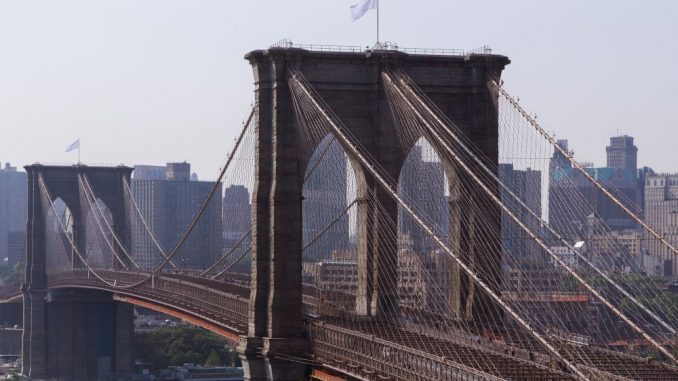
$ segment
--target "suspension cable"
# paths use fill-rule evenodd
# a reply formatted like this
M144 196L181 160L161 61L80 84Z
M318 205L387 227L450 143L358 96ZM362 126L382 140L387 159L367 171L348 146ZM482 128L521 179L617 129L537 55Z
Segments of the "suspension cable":
M297 86L318 110L329 124L339 139L350 149L352 153L391 196L427 233L487 294L540 342L551 353L565 363L567 367L583 380L588 380L588 377L563 356L544 338L535 330L519 315L509 306L473 271L456 255L432 229L428 224L424 222L398 194L359 150L354 142L346 136L338 117L329 115L326 106L322 105L316 96L305 82L301 73L295 69L291 69L289 74L291 83Z
M211 279L215 279L223 275L242 260L247 254L251 252L252 247L248 247L244 252L231 263L228 265L221 271L215 275L211 277Z
M538 237L508 208L500 200L478 177L468 166L466 163L448 148L450 154L457 162L474 180L497 205L515 222L543 249L571 275L576 279L600 301L604 304L629 325L633 329L640 334L665 355L675 363L676 360L674 356L641 328L632 321L616 307L591 286L576 272L556 254ZM430 132L434 134L439 141L446 145L446 141L442 138L429 122L410 101L404 94L400 93L403 98L421 121L428 127ZM436 121L440 125L445 124L436 113L434 113L415 93L414 97L418 102ZM400 91L397 87L396 91Z
M152 232L145 219L136 201L126 177L123 177L123 186L128 194L131 201L145 229L148 233L152 241L163 257L168 258L168 256L161 246ZM170 264L176 269L178 268L174 261L170 260Z
M634 220L650 233L670 250L674 255L678 255L678 248L673 246L663 237L658 233L648 224L619 200L585 170L573 157L570 153L565 151L536 121L533 117L532 117L500 86L494 81L489 81L488 85L498 91L536 130L540 134L566 158L571 164L576 169L588 180Z
M240 247L242 243L246 240L246 238L250 236L252 229L249 229L236 243L234 246L217 261L207 269L200 273L199 276L203 276L207 274L217 266L220 264L230 256L236 249Z
M621 286L596 266L578 250L568 242L528 206L502 181L498 177L494 172L490 170L482 160L470 150L468 146L462 142L458 135L449 127L452 122L441 116L440 110L434 110L435 106L431 107L429 102L424 102L421 98L425 96L415 92L413 82L403 73L399 73L400 82L410 94L422 104L426 111L439 122L439 124L475 162L515 200L525 210L534 218L535 218L551 233L563 244L574 253L581 260L589 266L598 274L641 309L672 333L676 333L675 328L668 324L652 311L631 295ZM392 85L395 85L387 72L383 74ZM440 141L445 146L447 150L452 150L444 139ZM405 95L396 88L399 94L404 99ZM575 270L566 268L570 273ZM581 278L575 278L578 282Z
M61 219L57 218L60 227L71 245L73 250L85 266L85 268L97 278L105 284L111 287L121 287L116 285L116 283L108 281L101 276L96 271L87 261L78 248L72 237L68 234L66 229ZM48 201L54 215L59 215L55 207L50 194L43 177L40 173L38 179L39 183L39 187L43 194L43 195Z
M131 263L137 268L139 268L138 264L134 260L132 256L126 249L111 226L108 222L96 199L95 195L92 189L87 176L79 173L78 176L78 181L85 191L85 195L91 209L94 209L93 203L96 205L96 210L97 210L104 221L114 240ZM99 220L95 218L100 231L106 242L113 252L114 255L124 267L128 266L118 257L117 252L113 246L108 240L101 224Z

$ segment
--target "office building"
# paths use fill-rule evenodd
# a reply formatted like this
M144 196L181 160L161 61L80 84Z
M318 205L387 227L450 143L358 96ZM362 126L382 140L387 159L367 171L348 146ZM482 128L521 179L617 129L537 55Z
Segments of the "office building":
M165 180L166 176L166 166L144 165L135 165L134 167L133 176L135 180Z
M582 240L586 235L586 225L587 217L594 213L612 230L621 230L636 229L635 221L592 183L577 169L572 167L560 152L555 152L550 162L549 173L549 224L561 235L572 242ZM636 169L624 168L599 168L589 167L583 169L593 178L607 189L628 208L636 213L640 212ZM635 158L619 158L618 152L613 150L612 155L612 161L615 165L632 161L635 166ZM560 140L559 145L568 151L566 140ZM627 147L627 156L634 156L636 151Z
M541 212L541 172L528 168L524 170L515 170L512 164L500 164L498 169L499 179L506 186L500 188L501 201L533 232L538 235L542 226L539 219ZM506 213L502 213L501 222L501 239L504 252L504 258L511 263L542 260L541 251L537 243L532 240L529 234L510 217ZM527 206L537 217L521 206L521 202ZM513 195L519 199L518 201Z
M0 262L8 257L8 263L12 265L16 264L17 258L16 256L17 250L23 250L17 247L17 240L22 241L21 237L25 237L26 229L28 204L27 199L27 176L25 172L19 171L6 162L4 168L0 169Z
M133 194L144 218L165 252L170 253L180 240L213 187L214 182L190 181L190 163L169 163L166 168L166 179L151 180L133 179L132 184ZM204 269L215 261L221 254L222 242L222 198L216 195L211 200L207 208L191 234L175 257L174 262L179 267L189 269ZM163 257L146 231L139 218L132 218L134 256L142 267L152 267L157 265ZM216 194L221 195L221 184L219 184Z
M171 181L190 181L191 179L190 164L186 162L180 163L167 163L165 173L165 179Z
M625 136L610 137L610 145L606 147L607 159L607 167L610 168L624 169L636 172L637 168L637 153L638 149L634 144L634 137L623 135Z
M674 247L678 246L678 173L674 174L650 174L646 175L644 215L645 221L651 226ZM675 277L678 273L678 264L674 254L648 232L644 231L642 249L644 266L648 274L666 277Z

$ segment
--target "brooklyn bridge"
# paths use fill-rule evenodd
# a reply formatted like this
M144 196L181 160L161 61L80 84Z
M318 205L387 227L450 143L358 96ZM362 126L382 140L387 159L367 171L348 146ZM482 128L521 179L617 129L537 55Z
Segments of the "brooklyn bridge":
M28 212L25 269L21 283L0 285L0 301L23 304L22 373L33 379L62 378L91 381L102 367L119 373L133 372L133 307L139 306L165 313L218 333L237 345L247 380L668 380L678 380L676 359L678 310L667 302L649 303L647 281L621 283L619 274L637 269L608 228L602 225L595 244L605 246L607 255L593 256L569 237L577 235L568 225L557 226L549 216L575 214L575 205L587 202L574 183L564 182L559 195L572 201L548 212L502 175L505 169L539 171L537 196L547 189L553 156L558 158L638 225L675 262L678 251L632 209L621 194L595 178L508 91L500 77L510 60L485 48L473 51L404 49L384 44L373 49L337 46L305 46L284 42L245 55L254 75L254 104L222 166L218 180L171 251L161 246L131 190L132 168L123 166L59 165L28 165ZM209 263L194 264L190 259L201 255L184 250L213 197L221 197L219 184L241 184L252 190L251 228ZM345 208L320 217L306 212L320 193L346 187ZM337 242L332 227L341 221L351 227L351 242ZM442 168L442 178L424 164L412 171L404 170L416 155ZM517 289L508 278L518 270L534 272ZM439 195L415 191L440 187ZM410 251L411 242L426 249Z

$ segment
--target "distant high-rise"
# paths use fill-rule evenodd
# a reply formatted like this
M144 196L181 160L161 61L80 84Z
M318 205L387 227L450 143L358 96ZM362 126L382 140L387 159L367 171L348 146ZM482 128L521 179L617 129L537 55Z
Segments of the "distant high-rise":
M133 175L135 180L165 180L166 176L166 166L144 165L135 165Z
M676 174L647 174L645 182L644 213L645 221L651 226L674 247L678 245L678 173ZM642 251L644 255L644 266L647 272L651 274L667 277L675 276L678 272L678 263L670 251L656 239L645 231L642 247Z
M165 180L176 181L190 181L191 177L190 164L186 162L180 163L167 163L166 167L165 176Z
M153 180L133 179L132 184L133 195L146 221L166 253L171 251L176 245L197 213L214 185L213 182L190 181L190 164L186 163L173 164L167 166L167 180ZM221 253L222 243L222 197L213 197L206 210L188 239L174 259L174 263L183 268L202 269L214 262ZM133 252L142 266L153 266L157 264L161 256L139 219L133 219ZM221 195L221 183L216 193Z
M561 153L555 152L550 162L549 175L549 225L563 236L571 241L580 240L586 236L586 225L587 217L594 213L612 230L623 230L636 228L636 224L626 213L596 187L580 172L571 166L569 162ZM638 187L636 170L624 168L600 168L588 167L583 169L592 177L607 188L611 193L633 211L638 213ZM567 151L567 140L557 142Z
M564 154L557 150L554 150L553 156L550 160L550 169L553 170L563 168L568 168L572 167L572 166L569 160ZM562 139L557 141L557 145L571 156L573 155L573 152L569 150L568 145L568 140Z
M645 198L645 188L647 183L646 179L648 175L654 175L655 173L653 169L646 166L638 169L637 173L638 195L639 195L638 200L638 204L640 208L642 208L641 212L641 216L644 216Z
M449 233L449 225L448 200L445 196L445 174L442 164L436 155L434 155L432 147L427 145L415 145L409 155L402 168L399 183L399 192L412 201L412 204L417 205L423 214L431 219L439 234L446 237ZM405 211L401 210L399 214L399 231L402 236L409 236L409 240L402 240L409 243L414 251L419 254L429 252L438 248L423 230Z
M637 169L637 153L638 149L634 144L634 137L623 135L625 136L610 137L610 145L606 147L607 157L607 167L610 168L626 169L634 172L635 173Z
M224 248L227 250L233 247L251 228L251 208L249 191L245 186L239 185L233 185L225 189L223 201L223 215L222 213L223 228Z
M28 206L27 199L27 176L25 172L19 171L8 163L6 163L3 169L0 169L0 262L5 258L9 258L10 264L15 264L18 259L16 255L17 246L16 242L26 231L26 223Z
M509 194L509 190L534 212L537 216L541 216L541 172L528 168L524 170L515 170L512 164L500 164L498 171L500 180L508 189L501 188L501 197L503 202L519 219L527 224L531 231L538 232L540 228L540 221L521 206L517 200ZM537 260L540 252L539 247L520 226L504 213L502 213L501 230L502 246L511 262L532 261Z

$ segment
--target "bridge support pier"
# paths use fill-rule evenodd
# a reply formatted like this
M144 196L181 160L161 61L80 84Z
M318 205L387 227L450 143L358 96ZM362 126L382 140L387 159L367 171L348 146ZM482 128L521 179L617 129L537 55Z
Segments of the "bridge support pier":
M122 178L130 179L132 169L125 167L106 168L81 166L57 167L31 165L25 167L28 177L28 207L25 282L22 286L24 297L23 315L24 325L22 354L23 358L23 374L33 379L56 377L88 381L111 372L132 372L133 316L131 307L114 302L109 294L83 291L48 290L46 263L46 216L50 207L50 202L58 197L62 199L75 218L73 235L81 252L85 253L85 218L81 205L84 195L80 191L79 180L81 175L87 176L95 194L109 206L114 218L113 223L118 233L129 247L129 221L125 219L124 191L122 187ZM47 201L41 187L43 180L53 200ZM72 267L82 267L81 263L73 258Z
M272 59L254 52L246 57L252 65L255 79L256 112L255 183L252 200L253 204L252 249L252 275L247 337L243 338L239 349L245 369L245 379L249 381L273 380L278 381L295 381L306 378L306 364L288 360L294 357L305 357L309 354L303 318L302 291L302 175L294 122L293 107L287 83L287 60L284 55Z
M362 202L358 204L359 234L357 256L357 281L356 314L360 316L391 320L397 318L399 310L397 288L397 251L393 248L397 247L395 226L387 222L389 218L393 221L397 221L398 211L397 204L371 179L366 179L364 200L377 200L372 202ZM375 205L382 205L381 209Z
M16 325L23 326L22 318L22 314L23 306L21 301L17 303L6 303L0 304L0 326L12 326Z
M47 376L46 329L46 290L30 290L25 287L24 294L24 324L22 352L22 373L30 378L37 379L45 378Z
M23 305L23 317L24 325L22 349L22 373L30 378L39 379L47 376L46 329L46 302L47 288L45 238L45 222L44 215L45 211L39 186L39 172L27 168L28 182L28 209L26 255L24 283L22 287L24 300Z
M46 316L46 363L45 376L85 381L104 378L111 373L133 373L133 313L132 306L112 301L110 295L82 291L72 292L68 291L58 292L52 291L49 297L51 301L47 303Z
M290 361L290 358L296 358L302 360L307 356L308 348L308 344L305 338L293 340L287 339L255 338L249 337L242 337L240 345L238 349L243 362L244 374L245 379L251 381L284 380L295 381L305 379L307 371L304 365L297 361Z
M332 112L340 117L348 131L379 164L390 178L397 180L408 154L424 131L397 130L414 126L402 126L396 122L381 74L387 69L397 68L408 74L443 112L458 123L462 134L472 140L491 163L497 162L498 148L497 116L486 84L488 80L498 78L508 58L483 54L460 57L413 55L395 51L379 50L364 52L312 52L295 48L271 48L251 52L246 56L253 68L255 84L255 183L252 200L252 274L247 335L243 337L239 349L245 366L246 380L295 381L305 377L306 367L298 360L308 355L305 335L301 285L302 253L302 195L304 171L316 147L332 130L321 116L305 113L303 101L292 97L287 77L290 67L298 69ZM356 177L358 196L359 239L356 256L358 276L355 314L366 319L396 320L402 315L398 299L398 246L397 235L398 205L375 182L361 163L349 155ZM496 320L493 309L481 309L482 296L464 277L456 276L449 298L457 316L464 315L471 320ZM500 283L499 251L495 242L479 242L479 232L453 236L472 251L467 259L490 274L485 279L494 286ZM474 218L494 217L495 209L479 210L471 218L457 214L457 220L469 219L467 226L475 227Z

